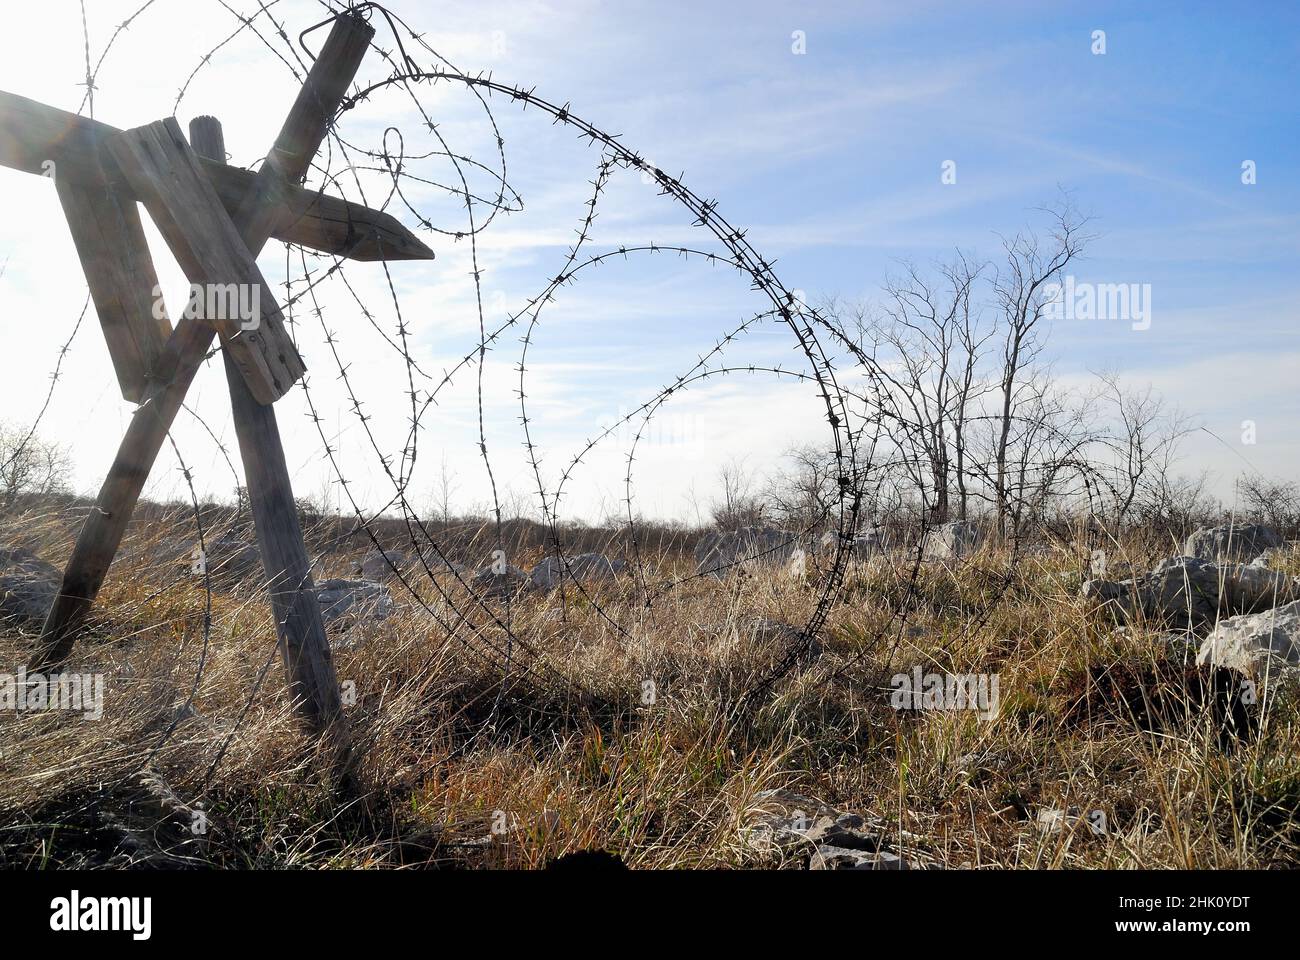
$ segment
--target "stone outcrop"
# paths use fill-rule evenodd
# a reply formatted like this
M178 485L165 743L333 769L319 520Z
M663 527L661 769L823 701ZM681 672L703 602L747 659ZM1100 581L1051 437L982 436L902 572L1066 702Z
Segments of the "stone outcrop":
M1300 599L1282 606L1259 613L1240 615L1221 621L1203 641L1197 659L1200 664L1233 669L1255 679L1300 669Z
M205 532L202 558L208 578L216 585L226 587L253 581L260 585L265 579L260 551L251 530L244 532L231 528L212 534ZM177 562L187 568L190 575L202 579L204 575L199 563L199 543L197 537L190 543L175 541L170 546Z
M794 562L801 566L800 556L804 551L797 534L766 527L744 527L733 530L708 532L697 544L694 553L698 574L723 578L738 571L750 572L759 568L778 568Z
M534 567L529 576L535 589L550 591L559 587L562 581L575 581L584 583L613 579L627 569L626 561L611 558L599 553L585 553L562 559L553 554L547 556Z
M38 622L43 621L60 589L63 577L59 570L30 551L22 548L12 549L0 548L0 620L13 619Z
M1119 581L1093 579L1082 584L1082 595L1106 605L1118 613L1123 620L1142 616L1182 627L1197 628L1213 622L1218 615L1258 612L1300 597L1300 584L1284 574L1256 564L1220 564L1190 556L1163 559L1151 572L1142 576Z
M848 545L848 555L852 560L863 561L884 554L886 549L883 535L879 530L869 529L854 535ZM818 541L818 552L826 557L834 557L840 538L839 530L827 530Z
M409 576L413 571L415 562L412 556L404 551L396 550L381 551L376 549L369 552L356 565L354 569L355 574L369 581L380 581L398 577L393 567Z
M474 591L482 596L494 599L505 599L533 589L533 584L528 574L515 565L491 563L477 571L470 582Z
M911 843L920 839L905 831L899 831L883 819L839 811L809 797L787 790L769 790L758 793L743 837L748 847L758 853L800 859L808 869L821 870L857 869L878 870L940 868L935 860L920 852L920 842L912 850ZM905 857L894 847L900 838L910 845Z
M926 532L923 549L924 558L949 561L965 558L978 550L983 541L983 533L977 525L970 521L956 520L940 524Z
M394 603L386 585L366 580L330 579L317 584L317 598L321 607L322 617L327 626L342 622L353 623L363 619L383 620L393 612Z
M1213 562L1244 563L1258 557L1267 550L1282 547L1282 538L1271 528L1261 525L1245 524L1200 528L1188 537L1184 550L1185 555Z

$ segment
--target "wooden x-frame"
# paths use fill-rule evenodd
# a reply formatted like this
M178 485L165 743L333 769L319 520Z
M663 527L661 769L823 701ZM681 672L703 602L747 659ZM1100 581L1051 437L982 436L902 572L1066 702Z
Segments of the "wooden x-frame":
M126 131L0 92L0 164L53 176L125 398L139 403L95 504L85 521L29 667L46 672L66 660L108 571L157 455L214 336L220 336L248 493L286 671L295 702L313 731L330 737L343 758L348 751L339 690L316 596L272 402L289 390L305 370L255 258L272 236L352 259L431 259L434 254L391 216L300 187L369 45L374 31L358 16L338 17L265 161L256 173L226 166L220 123L209 116L190 123L191 147L173 118ZM135 202L143 203L191 283L256 289L261 307L257 318L183 316L172 326L154 310L157 281Z

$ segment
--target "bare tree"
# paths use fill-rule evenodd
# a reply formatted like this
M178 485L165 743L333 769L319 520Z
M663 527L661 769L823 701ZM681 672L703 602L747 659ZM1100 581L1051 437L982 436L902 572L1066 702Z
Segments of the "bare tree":
M839 471L833 454L810 445L803 445L788 449L785 456L788 466L775 472L767 481L765 497L772 519L786 528L799 530L812 529L822 525L840 501Z
M58 445L43 440L31 429L26 429L0 422L0 509L9 509L20 495L42 496L60 492L66 488L71 471L70 461L65 450Z
M1246 474L1237 481L1238 494L1251 518L1262 522L1284 534L1292 533L1300 523L1300 485L1293 481L1271 479L1259 474Z
M1158 510L1197 511L1204 507L1203 491L1172 476L1180 441L1192 428L1187 418L1149 389L1132 388L1113 375L1102 377L1095 389L1065 390L1054 377L1046 356L1048 325L1067 272L1094 238L1084 231L1088 222L1065 197L1044 210L1050 225L1041 235L1028 228L1002 241L1002 262L985 283L986 267L963 252L925 272L907 263L885 282L883 303L876 307L828 300L820 311L860 370L853 397L863 408L860 450L872 451L872 464L853 463L854 476L863 477L862 492L886 493L899 510L939 521L955 515L967 520L990 508L1003 535L1022 533L1028 521L1101 505L1107 517L1120 523Z
M981 329L979 306L972 307L972 291L984 267L958 251L950 261L936 264L931 275L904 261L901 274L885 279L885 303L875 317L860 309L857 316L859 350L871 358L874 395L886 414L893 442L900 452L899 463L910 472L925 512L936 522L949 518L953 488L958 490L962 515L968 509L969 495L965 484L966 419L982 387L976 374L987 333Z
M1154 393L1150 384L1143 389L1125 386L1116 372L1109 371L1096 374L1100 387L1099 397L1111 410L1115 426L1106 441L1113 454L1112 479L1110 484L1112 521L1118 525L1124 524L1137 503L1150 490L1164 489L1158 475L1171 471L1180 443L1193 428L1189 417Z
M994 492L1000 528L1004 533L1011 514L1011 492L1009 488L1009 447L1019 414L1016 409L1028 399L1023 395L1027 373L1043 350L1042 322L1050 300L1050 287L1081 254L1092 238L1083 232L1088 221L1079 214L1071 202L1066 198L1043 210L1052 220L1050 236L1045 240L1028 229L1002 241L1004 259L993 282L994 301L1000 315L1003 340L1002 366L998 387L1000 406L994 452ZM1031 390L1029 402L1037 391Z
M1082 474L1091 471L1087 453L1101 435L1091 426L1095 421L1093 396L1068 393L1057 386L1049 369L1041 369L1023 378L1019 391L1011 440L1006 449L1013 454L1008 458L1004 489L1006 494L1004 531L1017 535L1024 531L1027 520L1042 518L1051 502L1070 499L1081 491L1073 485L1081 480Z
M432 504L436 516L445 524L450 523L452 516L451 504L458 485L456 481L457 474L455 470L450 468L448 457L444 451L441 459L439 475L435 481L431 496Z
M953 407L951 416L954 472L958 496L958 517L963 520L968 519L971 493L968 487L967 436L969 420L981 398L991 387L979 377L978 371L986 345L997 333L996 324L984 325L980 308L972 309L972 290L977 274L983 271L983 265L973 269L959 251L958 259L945 267L949 288L958 292L954 322L956 343L961 361L950 374L952 381L951 392Z
M754 493L755 478L741 459L733 458L721 467L718 475L721 488L721 497L714 500L711 512L714 523L723 529L757 525L763 522L765 512L762 500Z
M1170 471L1160 471L1152 477L1145 499L1138 506L1139 521L1145 526L1179 541L1191 531L1212 522L1222 514L1221 504L1209 494L1209 474L1204 471L1194 476L1173 475Z

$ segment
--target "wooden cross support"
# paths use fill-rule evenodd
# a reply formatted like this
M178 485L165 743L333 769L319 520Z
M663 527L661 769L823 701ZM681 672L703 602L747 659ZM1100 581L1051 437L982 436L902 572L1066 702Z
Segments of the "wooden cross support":
M314 732L331 737L344 763L349 752L338 687L313 584L272 402L292 387L305 368L286 330L276 300L256 266L256 256L272 236L350 259L432 259L433 253L392 217L300 186L374 34L371 27L354 14L339 15L265 162L256 173L225 166L221 127L213 118L198 118L191 124L192 150L173 118L125 132L0 91L0 164L54 177L124 395L140 402L95 504L84 524L29 667L44 672L66 660L111 564L155 459L214 336L220 333L240 452L286 671L296 704ZM183 316L172 326L155 308L157 280L135 202L147 208L191 283L251 290L260 307L253 316Z

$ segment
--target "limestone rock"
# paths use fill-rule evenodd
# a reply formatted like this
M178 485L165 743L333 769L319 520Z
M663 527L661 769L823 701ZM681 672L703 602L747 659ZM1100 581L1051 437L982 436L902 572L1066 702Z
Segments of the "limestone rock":
M1227 572L1226 582L1229 592L1229 605L1232 612L1248 613L1271 608L1300 598L1300 587L1294 579L1281 572L1270 570L1266 564L1258 565L1253 561L1249 564L1236 566Z
M744 648L749 649L759 646L770 645L784 651L801 645L800 662L807 663L818 659L824 654L824 647L819 637L805 638L803 630L786 622L763 616L749 615L716 628L714 632L718 634L728 634Z
M1260 554L1250 561L1249 566L1255 568L1270 569L1272 565L1273 560L1279 557L1283 552L1283 548L1277 547L1270 547L1261 552Z
M0 547L0 620L11 619L42 621L50 609L62 583L62 575L59 570L30 551L22 548L12 550Z
M869 529L855 534L848 545L848 555L852 560L865 561L885 553L885 543L883 533L877 529ZM840 539L839 530L827 530L818 541L818 552L826 556L834 556Z
M392 613L394 606L392 598L387 587L382 584L364 580L332 579L317 584L317 597L326 626L345 621L352 623L362 619L384 620Z
M902 870L915 869L912 865L894 854L884 851L866 851L829 845L819 845L810 858L809 870Z
M1082 596L1113 607L1124 619L1142 616L1167 622L1175 626L1196 628L1213 622L1218 615L1256 612L1300 597L1300 584L1284 574L1253 564L1220 564L1190 556L1165 558L1147 575L1120 581L1095 579L1084 582L1081 591Z
M805 858L809 869L906 869L933 867L934 862L918 854L905 861L891 847L901 833L880 818L838 811L812 798L787 790L761 791L756 797L749 824L744 836L748 845L757 852L776 853ZM910 844L920 839L904 830L900 835Z
M729 531L711 531L701 538L694 551L698 574L723 578L738 570L747 570L762 567L779 567L790 563L803 549L796 534L765 527L744 527Z
M969 521L957 520L940 524L926 532L923 553L927 559L952 560L964 558L975 552L983 542L983 533L977 525Z
M1300 600L1259 613L1241 615L1221 621L1203 642L1197 658L1199 664L1230 668L1252 677L1293 670L1300 666Z
M472 588L481 595L493 599L503 599L533 590L533 584L528 574L520 568L509 564L498 565L494 562L482 568L475 573L471 581Z
M533 586L541 590L551 590L560 586L562 580L589 582L612 579L627 569L626 561L618 559L611 559L600 553L585 553L562 559L553 554L547 556L535 566L529 576Z
M1132 581L1114 581L1097 578L1084 581L1080 589L1080 596L1102 604L1114 601L1122 602L1129 592L1125 585Z
M1213 619L1219 607L1222 583L1217 565L1192 557L1165 558L1148 574L1136 581L1137 591L1143 609L1149 616L1166 618L1175 623L1195 624Z
M1186 542L1184 553L1189 556L1211 561L1240 563L1247 562L1259 556L1267 549L1280 547L1284 544L1277 532L1267 526L1245 524L1200 528L1189 536Z
M838 816L838 812L818 800L787 790L765 790L756 795L744 836L747 845L758 851L769 852L775 850L786 851L805 843L805 834L815 820Z
M412 575L418 564L409 553L398 550L381 551L376 549L367 553L354 569L355 574L369 581L380 581L398 578L394 567L406 576Z
M197 537L189 545L177 540L177 560L186 567L191 575L202 581L206 567L207 578L219 586L231 586L251 581L264 582L264 573L260 551L252 531L241 532L232 527L213 534L205 533L201 556Z

